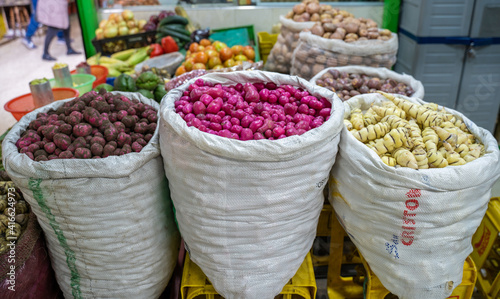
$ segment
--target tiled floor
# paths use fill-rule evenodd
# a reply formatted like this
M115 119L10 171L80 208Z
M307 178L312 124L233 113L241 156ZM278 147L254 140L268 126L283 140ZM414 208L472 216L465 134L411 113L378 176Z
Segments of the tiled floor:
M30 93L29 82L34 79L46 77L47 78L53 78L52 67L55 62L49 62L42 60L43 47L45 39L45 35L41 36L33 36L33 41L38 48L29 50L21 43L21 37L15 40L0 46L0 65L2 69L0 73L0 135L16 122L10 113L4 110L5 103L14 98L23 94ZM57 42L55 37L50 45L49 52L53 57L57 58L57 62L63 62L69 65L70 70L75 69L76 65L85 60L84 54L78 55L66 55L66 45ZM81 31L76 14L71 16L71 33L70 35L73 40L72 46L74 49L83 53L83 43L81 35Z

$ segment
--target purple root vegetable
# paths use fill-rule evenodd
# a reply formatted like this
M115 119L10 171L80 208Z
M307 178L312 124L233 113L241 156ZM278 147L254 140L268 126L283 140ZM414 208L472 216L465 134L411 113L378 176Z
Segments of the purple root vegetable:
M134 128L134 132L142 134L146 134L148 131L148 124L147 124L143 122L138 122Z
M104 158L109 156L113 154L116 148L116 146L114 146L111 144L106 144L103 149L102 157Z
M57 147L64 151L66 151L71 144L71 138L67 135L61 133L57 133L59 134L54 135L53 141Z
M99 156L93 156L92 159L100 159L103 157Z
M56 155L49 155L48 158L48 160L53 160L58 159L60 158Z
M245 93L245 100L248 102L259 102L260 99L259 94L256 87L253 85L249 83L245 83L245 84L243 87L243 89Z
M95 136L90 140L90 144L93 145L95 143L100 144L102 147L105 146L106 142L107 141L103 138L99 136Z
M253 135L254 133L251 129L247 128L243 128L240 133L240 140L249 140L253 139Z
M127 115L136 115L137 113L137 112L134 107L129 107L127 110Z
M85 146L87 143L84 137L79 137L75 139L72 143L73 146L74 144L75 149L78 148L85 147Z
M142 150L143 146L136 141L137 142L133 142L131 147L134 152L140 152Z
M57 126L51 125L46 125L48 126L43 126L41 132L45 138L46 137L48 140L52 141L55 135L56 134L60 132L59 128Z
M100 113L109 113L110 111L110 105L107 103L103 101L97 101L94 108Z
M127 144L126 144L122 147L122 151L123 150L125 154L128 154L132 152L132 150L131 145Z
M62 150L58 148L56 148L54 152L54 156L55 155L59 156L61 154Z
M128 115L122 119L122 123L128 128L132 128L135 127L136 123L136 119L132 116Z
M55 143L51 142L44 144L44 150L49 154L53 154L55 152L56 148L56 147Z
M66 122L71 125L74 126L77 124L81 123L83 119L83 115L81 112L77 111L72 111L69 116L66 118Z
M35 161L39 162L42 161L48 161L48 160L47 156L43 155L41 155L36 157L35 156Z
M146 134L144 137L144 140L147 142L149 142L153 136L153 134L149 133L150 134Z
M119 147L123 147L126 144L130 145L131 143L131 137L130 135L123 132L122 132L118 134L116 142Z
M28 151L34 153L38 150L40 149L39 145L35 143L31 144L28 147Z
M76 124L73 128L73 135L80 137L84 137L91 134L92 130L92 126L90 124L86 123L78 123L80 124Z
M22 147L19 151L20 154L29 152L29 146L24 146L26 147Z
M35 159L33 153L31 152L26 152L25 154L32 160L34 160Z
M120 122L125 116L129 115L128 114L126 110L120 110L122 111L118 111L117 116L117 118Z
M81 159L90 159L92 156L92 154L90 150L86 148L77 148L75 152L75 157Z
M67 135L70 135L72 133L73 129L73 127L69 124L66 124L62 125L58 128L60 133Z
M39 127L46 125L50 122L49 121L48 117L41 117L36 119L30 123L29 128L34 130L38 130Z
M108 115L110 116L108 117L110 122L114 123L115 122L118 120L117 115L117 114L118 113L114 112Z
M70 151L66 151L68 150L64 151L59 154L59 158L62 159L70 159L74 157L73 153Z
M39 156L48 156L46 151L42 149L37 150L35 153L34 151L34 156L35 158Z
M135 142L139 143L140 145L144 147L145 146L147 145L147 141L146 140L142 138L138 138Z
M104 137L106 140L107 141L112 141L116 140L117 137L119 133L117 129L113 126L111 126L106 129L105 129L104 133Z
M121 122L118 121L114 123L113 124L119 133L122 132L124 132L126 128L126 126Z
M123 149L118 148L113 152L113 155L117 156L121 156L122 155L126 153L122 150Z
M151 123L147 125L149 126L148 127L147 132L151 133L151 134L155 132L157 125L156 123Z

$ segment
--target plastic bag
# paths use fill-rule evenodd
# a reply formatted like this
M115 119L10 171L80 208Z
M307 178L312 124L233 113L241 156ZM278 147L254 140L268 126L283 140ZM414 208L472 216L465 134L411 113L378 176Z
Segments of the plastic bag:
M351 65L362 65L374 67L385 67L389 69L395 64L398 47L398 39L396 34L392 33L391 37L388 41L378 40L367 40L351 42L346 42L342 40L332 39L328 39L315 35L310 32L301 32L299 36L299 42L293 53L290 74L299 76L305 79L309 80L324 69L328 67L333 67Z
M264 69L267 71L280 72L278 73L290 74L290 69L292 61L292 55L299 42L299 34L303 29L310 28L316 23L314 22L296 22L283 16L280 16L281 30L276 43L274 45L267 59Z
M388 290L402 299L447 298L462 281L464 260L472 251L472 236L478 227L486 211L492 187L500 176L500 155L497 141L487 130L480 128L460 113L450 109L446 109L464 121L471 133L478 137L485 146L485 155L473 161L461 166L415 170L403 167L399 168L390 167L383 163L376 153L357 140L344 128L342 132L337 160L332 170L329 186L330 194L329 198L340 222L373 271ZM367 109L373 103L379 103L386 98L378 94L368 94L355 97L345 102L345 116L349 115L353 108ZM403 97L413 102L426 103L418 99Z
M193 80L173 90L162 100L160 118L160 140L165 169L169 182L180 230L191 258L203 271L219 294L225 298L274 298L294 275L312 246L320 213L324 202L323 192L331 167L335 161L339 133L343 125L343 106L339 98L326 89L313 85L302 79L270 72L253 71L213 74L204 75L203 80L215 83L228 84L266 82L273 82L278 85L287 84L307 90L313 95L326 98L332 101L332 113L329 119L322 125L299 136L292 136L277 140L257 140L243 141L226 138L203 132L194 127L188 127L183 119L175 112L174 105Z
M111 156L101 159L60 159L38 162L31 160L27 155L18 153L15 143L31 121L35 119L37 114L62 105L70 99L55 102L29 113L13 126L3 143L3 159L5 168L16 185L20 188L35 214L45 234L53 267L58 282L66 298L102 297L125 298L157 298L167 285L175 265L180 239L175 223L158 141L158 129L140 153L132 153L121 156ZM158 108L157 103L136 93L118 93Z
M392 79L399 83L403 83L407 86L411 88L413 92L410 97L415 98L420 98L420 99L424 97L424 88L421 82L415 79L411 76L406 74L400 74L390 70L386 68L379 68L363 66L345 66L343 67L335 67L327 68L315 75L310 81L313 84L317 84L317 80L321 78L323 75L331 70L337 70L340 72L345 72L348 74L364 74L373 77L373 76L377 77L381 79ZM342 100L343 98L339 93L342 91L336 89L337 94ZM389 92L382 89L382 91Z
M138 64L134 67L135 72L141 72L143 66L147 66L149 69L154 67L160 69L166 69L169 74L174 74L177 67L181 64L184 59L184 55L178 52L174 52L172 53L165 54L155 57L151 58L145 61Z

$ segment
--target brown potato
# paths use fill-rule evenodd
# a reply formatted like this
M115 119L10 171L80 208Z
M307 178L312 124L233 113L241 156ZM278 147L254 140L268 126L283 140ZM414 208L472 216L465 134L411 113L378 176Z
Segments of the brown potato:
M334 33L330 35L330 39L336 39L341 40L345 37L343 36L339 33L338 32L334 32Z
M282 64L285 63L285 57L282 55L276 55L276 62L277 60L278 64Z
M332 33L331 32L327 32L323 34L322 37L328 39L329 39L329 38Z
M277 38L277 42L280 43L285 43L285 39L282 34L279 34Z
M335 24L331 23L325 23L324 22L323 27L326 32L334 32L337 28L337 26Z
M348 33L345 37L345 39L351 39L356 40L358 39L358 35L354 33Z
M391 31L387 29L384 29L382 30L378 33L382 36L386 36L390 37L391 35Z
M291 61L293 57L293 52L289 52L285 54L285 57L286 61Z
M365 23L361 23L359 26L359 30L367 30L368 27L367 27Z
M357 41L357 39L350 38L346 38L345 37L344 42L347 42L348 43Z
M324 71L325 66L322 64L315 64L312 69L311 77L312 76L313 76L322 71L323 69Z
M309 13L305 12L301 15L302 20L305 22L310 21L310 19L311 15Z
M333 16L330 14L326 13L322 13L320 16L320 18L322 21L323 23L323 19L333 19Z
M308 53L304 50L299 50L295 52L295 57L300 60L305 62L308 57Z
M343 66L347 65L349 61L349 56L344 54L339 54L337 58L338 64L338 65Z
M367 37L368 33L369 32L365 29L360 29L358 33L359 36L362 37Z
M324 55L320 55L315 58L316 63L324 65L325 63L326 65L327 57Z
M311 21L316 22L320 21L320 15L317 13L315 13L311 15L310 20Z
M351 64L357 65L361 65L363 61L363 57L359 56L351 56L350 61Z
M292 11L288 12L285 16L285 18L292 19L294 17L294 13L295 12Z
M327 58L326 65L329 67L334 67L338 65L337 59L332 57L331 58Z
M291 48L294 49L297 47L298 43L298 41L295 41L291 43Z
M344 18L344 16L340 14L336 14L338 15L334 16L334 19L336 19L340 21L342 21Z
M303 3L302 3L295 5L293 8L293 12L296 14L302 14L306 9L306 5Z
M322 36L324 34L324 30L320 23L316 23L311 29L311 33L315 35Z
M346 24L345 27L344 27L347 33L356 33L358 31L359 27L359 25L353 22L350 22Z
M377 32L368 32L367 38L370 39L377 39L379 37L379 33Z
M310 65L311 65L315 63L315 58L313 57L309 57L306 59L306 63Z
M368 28L367 31L370 32L377 32L378 34L378 28Z
M302 22L303 19L301 15L294 15L293 17L293 21L298 22Z
M309 65L303 64L305 65L302 65L299 72L300 72L301 76L306 77L310 76L311 70L308 66Z
M320 8L319 4L314 2L312 3L307 4L306 9L307 12L312 15L312 14L317 13L319 12Z

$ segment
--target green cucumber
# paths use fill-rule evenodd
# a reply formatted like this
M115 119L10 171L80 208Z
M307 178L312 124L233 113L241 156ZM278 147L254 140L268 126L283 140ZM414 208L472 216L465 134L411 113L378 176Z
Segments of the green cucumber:
M158 23L158 27L160 27L166 24L173 24L173 23L186 25L188 24L188 20L185 18L180 16L174 15L176 16L169 16L163 19Z
M182 40L187 42L191 40L190 37L190 36L185 35L178 32L164 27L160 27L158 31L165 34L170 36L175 37L182 41Z
M163 26L159 28L161 29L165 29L170 31L174 31L178 33L189 37L190 39L191 33L185 29L180 29L167 26Z
M185 27L185 25L177 23L173 23L175 24L168 24L161 26L164 27L170 28L172 29L183 30L187 29Z

